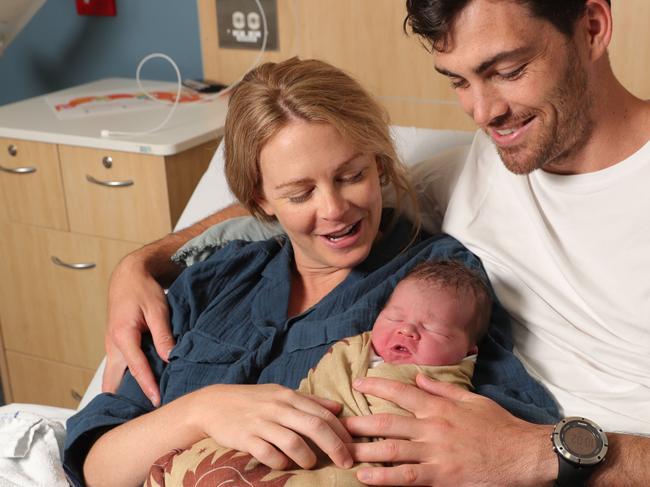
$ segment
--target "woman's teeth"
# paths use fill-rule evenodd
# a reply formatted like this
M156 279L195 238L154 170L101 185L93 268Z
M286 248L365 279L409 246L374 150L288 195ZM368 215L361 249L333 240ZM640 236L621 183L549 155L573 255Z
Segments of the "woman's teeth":
M504 130L496 130L497 133L502 136L510 135L516 131L515 129L506 129Z
M350 225L339 232L336 232L325 236L331 241L336 241L350 234L355 229L356 223L351 225Z

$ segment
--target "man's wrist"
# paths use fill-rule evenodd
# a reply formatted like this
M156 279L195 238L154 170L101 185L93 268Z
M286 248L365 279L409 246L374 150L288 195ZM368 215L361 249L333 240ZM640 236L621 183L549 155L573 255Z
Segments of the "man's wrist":
M519 472L519 479L516 483L522 485L541 487L552 487L557 477L558 471L558 463L556 454L553 451L549 438L553 430L553 425L537 425L528 423L524 431L520 433L519 443L521 446L520 451L522 455L519 463L515 457L512 460L513 465L518 464Z
M182 237L179 237L174 234L170 234L162 239L149 244L127 255L124 260L136 272L149 275L153 278L163 287L168 287L180 273L183 268L171 260L171 257L177 249L183 245L184 241Z

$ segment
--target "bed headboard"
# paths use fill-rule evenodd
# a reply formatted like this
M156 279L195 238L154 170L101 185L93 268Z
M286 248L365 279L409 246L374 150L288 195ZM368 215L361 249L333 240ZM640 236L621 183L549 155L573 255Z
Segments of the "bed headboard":
M305 58L314 57L323 59L345 70L354 76L378 98L389 111L393 124L435 128L474 130L474 124L461 110L447 80L434 72L432 59L416 38L406 36L402 30L405 8L405 0L277 0L278 38L279 50L265 53L262 61L279 61L295 55ZM650 59L650 30L646 27L650 14L650 0L613 0L615 37L610 52L614 68L624 84L638 96L650 99L650 69L644 60ZM257 51L219 48L217 35L216 0L198 0L198 5L204 73L205 78L227 83L235 81L250 67L257 55Z

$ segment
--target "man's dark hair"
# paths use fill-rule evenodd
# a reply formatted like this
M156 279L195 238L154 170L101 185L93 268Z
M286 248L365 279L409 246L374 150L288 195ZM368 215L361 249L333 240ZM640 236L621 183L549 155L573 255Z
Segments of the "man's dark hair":
M443 51L447 49L447 38L453 22L458 15L472 0L406 0L407 15L404 21L404 29L408 34L408 26L411 32L421 37L432 50ZM527 7L533 16L549 21L560 32L569 37L573 35L575 24L585 11L586 5L586 0L513 0ZM611 6L611 0L607 1Z

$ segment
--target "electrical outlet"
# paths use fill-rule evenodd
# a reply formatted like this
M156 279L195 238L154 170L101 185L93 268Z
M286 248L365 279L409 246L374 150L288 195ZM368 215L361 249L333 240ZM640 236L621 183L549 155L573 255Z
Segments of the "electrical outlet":
M80 15L103 16L116 16L116 5L115 0L76 0L77 13Z
M219 47L224 48L260 50L264 36L264 22L256 0L216 0L219 40ZM277 0L259 0L264 12L268 29L268 33L265 50L278 50Z

